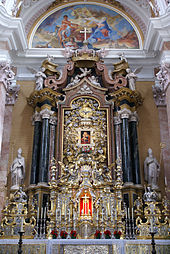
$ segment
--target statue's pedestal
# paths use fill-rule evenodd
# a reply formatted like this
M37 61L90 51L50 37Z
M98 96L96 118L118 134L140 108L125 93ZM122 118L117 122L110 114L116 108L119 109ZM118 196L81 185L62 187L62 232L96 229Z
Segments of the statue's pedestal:
M54 240L48 239L37 240L33 239L24 239L22 248L24 254L34 253L39 254L43 253L44 254L64 254L62 253L68 254L89 253L94 254L92 253L99 254L128 254L135 253L133 254L146 253L151 253L151 240L134 240L112 239L58 239ZM0 254L4 254L8 253L9 254L17 253L18 249L18 243L19 239L0 239ZM170 253L170 240L155 240L157 253Z

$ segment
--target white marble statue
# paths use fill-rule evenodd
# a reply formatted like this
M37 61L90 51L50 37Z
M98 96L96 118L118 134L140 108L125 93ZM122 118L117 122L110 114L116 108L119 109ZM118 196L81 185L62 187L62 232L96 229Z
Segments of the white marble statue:
M71 81L67 86L66 88L69 88L75 86L80 82L79 75L76 75L74 79L72 76Z
M17 156L14 160L12 164L10 169L11 171L11 189L18 189L20 185L22 185L24 181L25 173L25 160L23 156L22 155L22 149L20 148L19 147Z
M145 192L143 196L143 200L146 202L152 202L157 200L158 198L158 196L156 192L151 189L152 188L148 186L147 189L145 185L145 187Z
M137 68L133 71L129 68L126 69L127 74L126 77L128 79L129 85L129 87L133 92L136 88L136 82L137 78L136 74L140 72L142 68L143 67L138 67L140 68Z
M45 69L44 67L41 67L39 71L35 74L36 82L35 90L39 90L38 91L43 89L44 78L45 79L46 78L46 74L44 73Z
M145 179L152 188L153 189L157 188L158 187L157 182L158 184L158 179L160 171L160 165L155 157L153 157L153 153L151 148L149 148L148 151L148 155L145 160L144 163L144 169Z
M91 73L91 69L88 70L87 68L80 68L80 71L83 73L79 74L78 75L79 78L85 77L89 74Z

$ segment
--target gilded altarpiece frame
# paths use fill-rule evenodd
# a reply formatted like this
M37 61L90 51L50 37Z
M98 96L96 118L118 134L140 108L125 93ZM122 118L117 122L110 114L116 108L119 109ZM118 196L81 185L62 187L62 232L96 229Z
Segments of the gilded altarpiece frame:
M86 97L82 96L82 97L77 98L72 101L70 109L64 109L63 113L64 115L63 140L63 163L70 169L80 166L81 162L81 158L85 156L88 165L92 162L99 171L102 166L107 166L108 156L108 129L107 124L108 114L108 110L100 107L100 103L95 99L90 97Z

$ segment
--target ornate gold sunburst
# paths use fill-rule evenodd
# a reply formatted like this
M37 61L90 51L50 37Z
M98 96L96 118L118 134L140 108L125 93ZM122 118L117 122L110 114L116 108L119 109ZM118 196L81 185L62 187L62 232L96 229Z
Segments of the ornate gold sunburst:
M89 107L85 105L80 109L80 111L79 112L81 117L86 118L88 118L92 116L92 109Z

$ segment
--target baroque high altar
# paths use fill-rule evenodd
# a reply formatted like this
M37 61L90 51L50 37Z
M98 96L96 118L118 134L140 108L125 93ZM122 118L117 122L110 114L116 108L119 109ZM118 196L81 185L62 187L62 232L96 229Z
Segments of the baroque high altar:
M137 125L138 119L137 108L143 104L143 97L135 88L135 73L130 71L129 64L123 54L119 62L113 63L114 67L112 73L109 75L102 58L106 51L88 49L85 43L82 49L72 50L65 49L68 61L61 74L57 69L58 66L50 56L42 62L41 70L37 73L36 85L35 89L27 100L28 104L34 109L33 120L34 130L31 175L29 187L23 192L23 187L25 170L24 159L21 154L23 149L18 149L18 156L11 166L11 181L10 194L3 212L3 216L1 224L1 232L2 238L16 238L19 230L23 230L25 237L38 239L53 238L62 238L61 232L67 232L66 237L72 238L71 232L76 231L76 238L94 238L95 232L99 232L98 238L114 238L114 231L121 232L121 238L130 239L148 239L151 231L155 230L157 237L165 239L168 235L169 222L168 218L167 201L161 199L158 187L150 182L143 197L144 187L141 183L139 159ZM152 159L146 166L153 163L152 170L156 170L156 159Z

